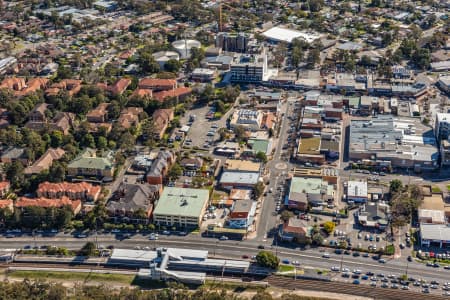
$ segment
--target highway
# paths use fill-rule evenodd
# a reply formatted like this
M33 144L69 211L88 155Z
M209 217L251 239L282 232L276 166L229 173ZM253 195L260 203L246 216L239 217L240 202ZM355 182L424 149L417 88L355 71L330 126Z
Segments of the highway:
M206 250L213 256L231 258L240 258L244 255L253 256L260 251L258 242L254 240L240 241L220 241L216 239L209 239L196 236L181 237L177 236L161 236L157 241L150 241L147 237L139 235L120 241L112 235L99 235L97 239L92 236L82 239L73 238L68 236L60 236L44 238L39 237L34 241L27 237L21 237L13 239L0 238L0 249L11 251L22 248L26 245L31 246L51 245L73 249L79 249L88 241L98 242L99 245L106 246L112 245L117 248L133 249L137 246L142 247L169 247L188 248ZM355 257L348 255L337 255L330 251L330 259L322 258L323 253L316 248L305 250L275 246L264 243L265 249L276 253L282 259L296 260L300 262L301 266L306 269L314 269L329 270L333 266L360 270L364 273L369 271L376 274L381 273L386 275L393 274L399 276L407 273L408 277L427 280L450 281L450 270L428 267L421 263L415 262L407 263L406 259L390 260L383 264L369 257Z

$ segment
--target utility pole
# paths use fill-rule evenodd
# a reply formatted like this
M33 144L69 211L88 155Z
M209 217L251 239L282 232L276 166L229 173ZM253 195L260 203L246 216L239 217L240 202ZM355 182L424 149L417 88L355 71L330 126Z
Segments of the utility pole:
M409 261L407 261L405 273L406 277L406 281L408 277L408 273Z
M345 256L341 255L340 268L340 272L342 272L343 266L343 257Z

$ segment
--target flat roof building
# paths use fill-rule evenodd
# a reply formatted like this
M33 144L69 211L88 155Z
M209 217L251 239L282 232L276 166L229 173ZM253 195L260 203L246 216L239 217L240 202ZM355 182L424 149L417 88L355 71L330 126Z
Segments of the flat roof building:
M367 181L353 181L353 180L347 182L347 201L352 201L358 203L360 203L367 202L368 198L368 192Z
M302 39L309 43L313 42L321 37L320 34L310 31L312 32L299 31L291 29L284 28L279 26L269 29L262 34L268 39L277 42L284 42L291 43L295 39Z
M428 224L420 223L420 234L421 246L428 246L426 247L434 246L438 246L439 248L443 248L450 247L450 224L444 225L446 224Z
M165 187L156 205L156 207L153 213L153 218L156 223L167 226L178 226L183 228L188 227L199 227L201 224L202 216L204 215L209 199L209 191L205 189L179 188L174 187Z
M351 160L372 162L381 161L393 167L410 168L416 171L420 171L424 169L432 170L438 167L439 152L433 130L421 123L420 119L405 117L394 117L391 115L378 115L377 117L363 120L352 120L350 124L350 135L349 156Z

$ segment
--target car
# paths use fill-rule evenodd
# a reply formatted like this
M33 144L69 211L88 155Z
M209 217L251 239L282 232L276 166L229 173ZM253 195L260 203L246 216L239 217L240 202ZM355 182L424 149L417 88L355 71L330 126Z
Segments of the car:
M447 265L443 267L445 268L443 269L450 270L450 265Z
M416 281L412 283L414 284L412 285L417 286L421 286L420 282Z
M186 236L187 234L187 232L186 231L182 231L177 234L180 236Z
M358 275L362 273L361 270L357 269L353 270L354 275L355 274L359 274Z
M357 274L353 274L352 277L354 279L359 279L360 276Z
M396 276L397 275L390 274L386 277L389 278L395 278Z
M284 264L290 264L290 261L287 259L283 259L282 262Z
M341 276L345 278L349 278L350 276L350 274L348 273L342 273L342 275Z
M440 288L436 285L431 285L430 288L433 289L437 289Z
M351 253L351 251L347 250L345 250L344 253L346 255L350 255Z
M395 279L393 279L392 278L391 283L399 283L399 280Z
M77 234L76 237L79 238L86 238L87 236L87 234L84 234L80 233L82 234Z
M360 255L360 253L358 252L354 252L353 255L355 257L359 257Z
M335 251L336 252L334 253L339 255L343 253L344 252L340 249L336 249Z
M427 261L426 266L431 267L433 266L433 263L429 262L428 263Z
M345 267L343 269L342 267L342 272L350 272L350 269Z
M446 292L445 293L444 291L443 296L450 296L450 292L448 291Z
M339 272L340 270L340 268L336 266L332 266L331 269L331 271L335 272Z
M422 293L426 293L426 294L430 293L430 290L427 288L423 289L422 288Z
M409 262L412 262L412 257L410 256L408 256L407 259Z
M370 280L375 282L378 281L378 278L374 276L370 278Z
M300 262L295 260L291 262L293 264L291 265L299 266L300 264Z
M396 284L392 284L391 287L393 289L397 289L400 287Z
M382 278L386 276L382 273L380 273L376 275L378 276L376 277L381 277Z
M360 277L362 278L360 279L364 280L368 280L370 278L366 275L364 275Z
M401 289L404 290L409 290L410 289L409 286L405 285L402 285Z
M387 288L390 286L386 283L384 283L380 286L383 288Z
M161 233L164 235L170 235L171 234L170 231L165 230Z
M224 241L230 239L226 236L221 236L219 239L219 240Z
M13 238L16 236L13 234L8 234L7 233L6 238Z
M368 256L369 258L369 253L365 252L365 254L364 252L362 256L367 258Z
M434 268L438 268L441 266L437 263L434 263L433 266Z
M376 287L377 283L373 281L374 282L372 282L369 284L373 287Z
M384 259L379 259L378 262L380 263L384 263L382 264L386 263L386 260Z
M259 244L258 249L265 249L265 246L264 245L260 245Z
M248 259L250 257L247 255L243 255L242 258L244 259Z
M390 281L386 278L382 278L381 281L384 282L388 282Z
M439 282L435 280L433 280L429 283L435 285L439 285Z
M369 271L369 272L364 273L368 276L373 276L374 274L374 273Z
M155 235L151 235L149 238L149 240L158 240L158 237L154 236Z
M118 229L113 229L112 228L111 233L119 233L122 232Z
M330 258L330 254L326 252L324 252L322 256L324 258Z
M355 284L359 285L360 283L360 281L356 279L353 281L353 284Z

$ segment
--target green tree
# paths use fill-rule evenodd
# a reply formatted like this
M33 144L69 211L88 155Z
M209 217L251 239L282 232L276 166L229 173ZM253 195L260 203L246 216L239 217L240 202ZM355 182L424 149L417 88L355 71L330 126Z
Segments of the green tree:
M169 178L173 179L177 179L178 178L183 174L183 169L180 164L176 163L174 163L170 169L168 173Z
M289 221L289 219L293 218L291 217L295 217L294 216L293 212L292 212L288 210L284 210L281 214L280 219L284 221L285 222Z
M16 161L13 162L4 166L4 170L6 175L6 179L10 181L12 187L15 188L19 188L23 185L24 181L24 168L21 162L20 162L16 160Z
M63 135L61 131L53 131L50 136L50 141L51 147L56 148L62 145L63 139Z
M242 142L243 141L247 138L245 126L244 128L242 125L237 125L239 126L234 127L233 131L236 137L236 139L238 142Z
M312 237L312 240L314 244L318 246L322 245L324 241L324 237L319 233L321 232L319 232L315 233Z
M320 49L316 48L314 48L309 50L307 58L307 67L310 69L315 69L313 68L317 65L316 64L320 63Z
M259 181L255 186L255 198L258 199L264 192L265 186L263 182Z
M169 72L174 72L174 73L178 72L181 66L181 64L178 60L174 59L169 59L164 65L164 69Z
M96 245L92 242L88 242L82 247L81 252L86 256L94 256L96 253Z
M251 299L252 300L273 300L273 298L271 294L269 292L265 291L258 291L258 293L254 295Z
M389 189L391 194L397 193L398 192L402 190L403 186L403 185L402 181L398 179L395 179L390 182L390 189Z
M261 251L257 254L256 259L257 263L261 266L273 269L277 269L280 262L279 258L272 253L273 252L265 251Z
M336 225L335 223L331 221L328 221L323 224L323 228L328 234L332 234L330 233L334 232L334 230Z
M257 152L255 156L256 158L257 159L264 163L267 163L268 159L265 153L261 151Z
M97 148L103 150L107 148L108 146L108 140L103 136L99 136L97 140Z

